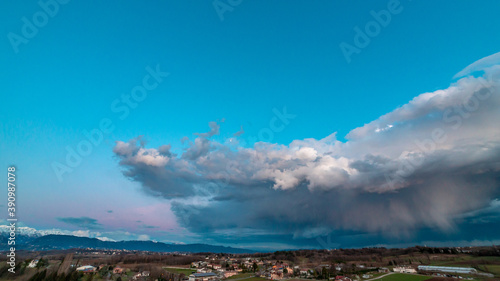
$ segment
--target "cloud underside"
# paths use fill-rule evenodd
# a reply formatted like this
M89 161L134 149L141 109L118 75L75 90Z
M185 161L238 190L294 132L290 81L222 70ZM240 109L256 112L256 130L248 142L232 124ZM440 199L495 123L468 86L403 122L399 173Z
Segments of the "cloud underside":
M362 233L380 233L391 236L405 236L421 229L435 229L447 233L457 231L457 225L476 216L466 216L490 206L499 195L500 163L500 66L489 62L481 77L466 76L445 89L419 95L408 103L349 133L346 142L338 141L334 133L322 139L310 139L296 140L287 145L260 142L249 148L238 145L239 132L231 141L215 141L212 136L219 134L219 124L210 123L210 132L197 134L180 155L172 154L170 144L156 148L146 148L146 144L140 137L126 142L118 141L114 149L126 176L142 184L145 192L171 201L172 208L181 225L195 233L215 235L288 235L297 239L309 239L337 231L354 231ZM467 68L459 74L467 76ZM478 71L475 65L471 70Z
M87 217L58 217L57 220L77 227L85 229L98 229L102 228L102 225L95 219Z

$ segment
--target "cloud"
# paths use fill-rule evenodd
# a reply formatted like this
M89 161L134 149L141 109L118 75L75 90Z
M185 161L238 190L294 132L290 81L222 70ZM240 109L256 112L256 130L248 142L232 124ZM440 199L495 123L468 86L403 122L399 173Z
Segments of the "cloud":
M75 226L87 229L98 229L102 228L102 225L98 223L96 219L91 218L87 217L58 217L57 220Z
M197 135L200 137L205 138L209 138L215 135L219 135L220 133L220 126L217 122L211 121L213 122L209 122L210 131L205 133L195 133L195 135Z
M56 235L71 235L81 237L97 238L103 241L117 241L115 240L103 235L110 234L114 234L111 232L103 233L94 231L86 230L77 230L71 231L73 230L53 229L36 229L31 227L25 226L18 226L17 229L18 234L23 235L35 236ZM4 222L0 222L0 233L10 233L10 226L7 224L3 225Z
M146 241L150 240L150 237L147 235L139 235L137 238L137 240L142 241Z
M485 208L499 195L500 149L500 128L497 123L500 118L500 65L480 64L488 66L481 77L467 76L452 84L448 88L419 95L404 105L348 133L346 142L338 141L335 132L322 139L295 140L287 145L260 142L248 148L209 139L221 129L216 122L210 122L210 132L201 134L178 156L167 152L171 149L146 148L144 143L134 139L127 142L118 141L114 150L127 177L142 184L145 192L171 201L171 207L180 224L192 232L216 239L225 239L228 234L248 237L252 235L271 240L286 237L303 241L331 233L375 233L398 237L408 237L422 229L437 229L439 234L457 232L464 214Z
M473 224L484 223L498 223L500 220L500 199L493 199L486 207L462 214L460 217Z
M143 224L139 226L140 228L149 229L155 229L160 227L156 226L155 226Z
M243 126L241 126L240 131L237 132L233 134L233 137L238 137L244 134L245 132L243 128Z
M500 63L500 52L494 54L481 59L471 64L458 73L453 77L454 79L458 78L463 77L477 71L480 71L492 66L496 65Z

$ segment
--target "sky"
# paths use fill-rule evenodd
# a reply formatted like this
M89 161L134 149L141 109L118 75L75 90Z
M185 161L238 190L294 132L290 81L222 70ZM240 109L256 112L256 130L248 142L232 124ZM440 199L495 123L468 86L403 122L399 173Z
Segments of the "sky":
M104 240L153 240L171 243L204 243L265 250L283 249L429 245L500 245L500 190L499 95L500 39L497 35L499 1L324 1L251 1L243 0L118 2L45 0L29 2L1 2L0 79L3 104L0 114L0 167L17 167L17 213L20 225L27 231L95 237ZM1 193L0 207L6 209L7 191Z

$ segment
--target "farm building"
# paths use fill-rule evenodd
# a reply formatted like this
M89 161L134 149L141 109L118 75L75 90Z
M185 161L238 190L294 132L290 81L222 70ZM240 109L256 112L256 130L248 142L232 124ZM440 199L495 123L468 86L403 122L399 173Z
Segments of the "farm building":
M453 273L472 274L476 274L477 270L473 268L463 267L456 267L436 266L424 266L420 265L419 267L418 265L418 270L423 271L440 272Z
M394 267L393 270L394 272L403 273L417 273L417 272L414 268L406 266L402 266L400 267Z
M189 281L208 281L215 280L217 279L217 275L214 273L211 272L207 273L194 273L190 275L189 276Z
M94 272L96 271L96 267L89 265L85 265L87 266L82 266L77 268L76 271L84 272L85 273Z

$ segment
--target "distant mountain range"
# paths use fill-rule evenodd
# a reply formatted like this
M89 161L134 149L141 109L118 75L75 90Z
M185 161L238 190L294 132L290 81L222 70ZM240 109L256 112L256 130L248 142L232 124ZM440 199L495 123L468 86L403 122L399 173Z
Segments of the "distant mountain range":
M104 241L94 238L80 237L68 235L57 235L52 234L44 236L16 235L16 249L20 249L37 251L52 250L63 250L75 248L88 248L106 250L122 250L141 251L164 252L184 252L197 253L201 252L222 253L229 253L233 254L242 253L254 253L255 251L237 248L204 244L169 244L161 242L147 241ZM0 246L5 246L7 239L2 239ZM6 249L6 247L1 247Z

